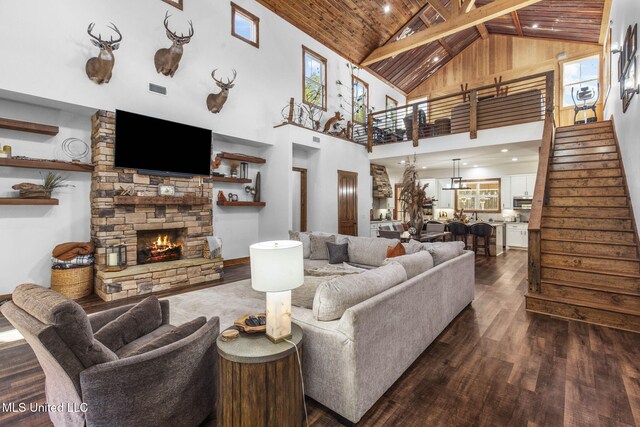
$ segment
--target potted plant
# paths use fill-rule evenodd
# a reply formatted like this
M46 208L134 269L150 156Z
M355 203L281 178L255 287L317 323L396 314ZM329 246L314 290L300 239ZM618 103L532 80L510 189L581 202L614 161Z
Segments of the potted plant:
M15 190L19 190L19 198L37 198L46 199L51 198L52 192L58 188L69 187L73 187L73 185L66 183L68 178L59 174L49 172L43 179L43 184L22 183L11 186Z

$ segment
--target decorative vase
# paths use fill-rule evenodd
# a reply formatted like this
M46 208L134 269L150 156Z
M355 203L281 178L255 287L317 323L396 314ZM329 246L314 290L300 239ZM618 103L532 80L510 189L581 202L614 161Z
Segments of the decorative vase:
M260 202L261 192L261 176L259 171L256 176L255 183L255 189L254 202Z

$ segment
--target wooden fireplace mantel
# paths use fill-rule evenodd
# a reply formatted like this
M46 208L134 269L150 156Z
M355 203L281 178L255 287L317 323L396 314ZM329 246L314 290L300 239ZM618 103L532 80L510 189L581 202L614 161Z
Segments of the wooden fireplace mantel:
M205 205L211 203L210 199L206 197L188 196L177 197L175 196L114 196L114 205Z

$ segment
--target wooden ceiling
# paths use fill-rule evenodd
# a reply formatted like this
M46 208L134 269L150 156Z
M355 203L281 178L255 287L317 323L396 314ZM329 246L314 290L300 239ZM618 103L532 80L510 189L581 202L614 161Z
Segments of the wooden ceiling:
M438 11L445 14L450 10L450 0L346 0L311 0L301 1L279 0L256 0L261 4L354 63L359 64L376 48L396 40L404 34L412 34L443 22L444 18ZM555 39L591 43L598 43L606 0L544 0L512 13L486 22L484 27L471 28L370 65L369 70L407 94L482 36L486 36L485 27L488 33L528 37ZM475 0L476 8L486 5L495 0ZM390 13L384 13L384 5L390 5Z

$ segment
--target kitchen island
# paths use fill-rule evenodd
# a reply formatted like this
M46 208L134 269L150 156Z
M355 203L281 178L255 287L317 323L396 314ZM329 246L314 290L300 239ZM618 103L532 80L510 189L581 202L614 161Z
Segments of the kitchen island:
M490 238L490 252L491 256L496 256L500 255L504 252L505 244L505 222L493 221L495 222L483 222L488 224L493 227L493 232ZM466 237L467 248L471 249L473 244L473 237L470 233ZM477 222L471 222L465 225L469 227L476 223L481 223L484 221L479 221ZM482 244L482 238L479 238L479 243ZM477 252L480 254L484 254L484 252Z

